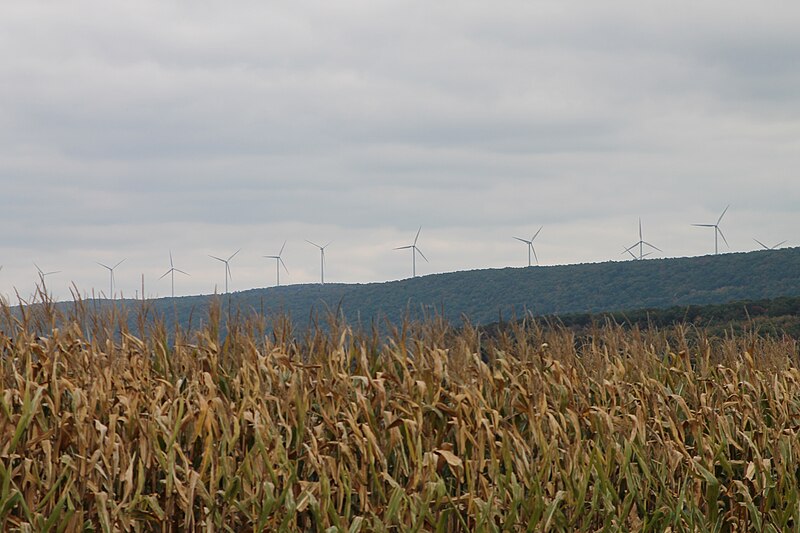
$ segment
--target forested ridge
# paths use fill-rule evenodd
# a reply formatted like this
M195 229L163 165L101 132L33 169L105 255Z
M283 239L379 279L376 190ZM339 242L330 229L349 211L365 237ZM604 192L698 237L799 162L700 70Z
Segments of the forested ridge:
M309 284L253 289L228 295L163 298L143 302L128 300L116 303L132 309L146 308L149 317L162 317L170 328L176 319L185 327L198 326L207 316L210 302L218 299L226 313L249 314L255 312L270 316L289 315L296 326L303 327L333 311L345 317L351 324L364 326L440 314L450 321L459 322L465 317L474 324L488 324L523 316L560 316L565 320L602 313L647 310L652 320L658 308L673 318L683 314L690 321L703 321L703 316L692 316L694 306L719 305L734 302L761 301L800 296L800 247L787 249L686 258L676 258L538 267L491 269L446 273L390 282L362 284ZM88 303L100 309L109 303L103 300ZM751 314L758 315L758 308L750 308Z

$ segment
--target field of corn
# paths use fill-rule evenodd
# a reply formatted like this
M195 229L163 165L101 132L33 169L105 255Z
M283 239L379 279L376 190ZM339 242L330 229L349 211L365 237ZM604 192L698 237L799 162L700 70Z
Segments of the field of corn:
M5 531L619 531L799 531L800 523L800 357L796 340L745 335L711 339L696 330L639 331L606 324L579 338L564 328L517 323L490 338L471 326L453 328L435 319L390 330L357 332L334 319L310 331L294 332L284 319L232 321L222 341L219 308L212 310L206 326L191 335L146 325L134 333L119 316L93 317L81 310L64 317L46 305L22 315L5 308L0 343L0 530Z

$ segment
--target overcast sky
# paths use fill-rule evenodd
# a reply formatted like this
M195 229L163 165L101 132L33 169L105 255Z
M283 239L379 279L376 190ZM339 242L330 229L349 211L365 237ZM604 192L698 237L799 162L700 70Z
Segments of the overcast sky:
M57 297L66 298L72 281L82 292L108 291L108 273L95 263L127 260L117 269L117 289L129 297L141 292L142 274L147 296L169 295L169 251L190 277L176 277L177 294L209 293L224 287L223 266L207 255L227 256L242 248L232 262L232 291L275 284L275 263L261 256L276 254L286 239L284 283L319 281L319 252L304 240L328 243L326 282L367 282L400 279L411 275L411 254L392 248L410 244L421 225L419 246L431 262L418 261L418 274L527 265L526 247L511 236L529 238L542 225L535 247L542 265L625 259L624 248L638 241L638 217L642 216L645 239L662 249L651 257L703 255L714 251L713 230L689 225L714 222L729 203L722 227L732 252L757 249L755 241L800 245L800 2L575 2L357 1L323 2L137 2L3 2L0 12L0 294L30 296L37 278L34 262L52 274L46 281Z

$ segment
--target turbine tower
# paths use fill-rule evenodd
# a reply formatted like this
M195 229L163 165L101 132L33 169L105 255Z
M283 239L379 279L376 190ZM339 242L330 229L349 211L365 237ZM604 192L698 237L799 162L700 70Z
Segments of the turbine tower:
M719 226L720 223L730 206L729 204L722 213L715 224L692 224L692 226L701 227L709 227L714 228L715 244L715 255L719 254L718 253L718 237L721 236L726 245L729 246L727 241Z
M229 293L228 292L228 283L229 279L232 279L231 272L229 264L232 259L239 253L241 249L239 249L226 259L225 259L211 255L208 256L225 264L225 294Z
M99 262L96 263L109 271L110 275L110 293L108 297L110 299L114 299L114 270L127 259L125 258L117 263L112 267Z
M764 249L769 250L774 250L778 248L787 242L786 240L783 241L771 247L770 247L766 245L762 242L757 239L754 239L754 241L761 245Z
M418 239L421 231L421 226L420 226L413 242L413 244L405 246L394 248L397 250L412 249L412 277L416 277L416 256L417 252L426 262L429 262L422 252L417 246Z
M324 284L324 277L325 255L325 249L332 243L330 242L323 246L318 245L311 241L305 240L310 244L320 249L321 257L321 284L325 285Z
M282 265L287 274L289 274L289 271L281 257L285 247L287 241L285 241L278 254L269 256L262 256L265 258L272 259L276 259L276 277L277 281L276 286L280 286L280 268Z
M648 255L649 255L653 252L644 253L644 246L647 246L655 250L659 251L663 253L663 251L657 247L643 240L643 236L641 218L639 218L639 241L632 245L622 252L623 254L627 252L634 256L635 259L641 260ZM631 251L637 247L639 248L639 254L638 259Z
M174 267L173 259L171 251L169 252L170 264L170 269L165 272L159 279L162 279L168 275L171 275L171 295L174 299L174 273L177 272L189 276L188 272L181 270Z
M535 257L538 266L538 257L536 254L535 249L533 245L533 242L543 228L543 225L537 231L530 240L528 240L518 237L512 237L515 239L526 244L528 249L528 267L532 266L531 259L531 253L533 253L534 259Z

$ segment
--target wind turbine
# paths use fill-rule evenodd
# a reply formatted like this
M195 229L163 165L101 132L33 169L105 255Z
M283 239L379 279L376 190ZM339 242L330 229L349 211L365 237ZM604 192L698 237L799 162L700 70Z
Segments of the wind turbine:
M168 275L171 275L171 295L174 299L174 273L178 272L188 276L190 275L186 272L181 270L174 267L173 258L170 250L169 254L170 260L170 269L165 272L159 279L162 279Z
M277 286L280 286L280 268L282 265L287 274L289 273L287 268L284 262L281 257L285 247L287 241L285 241L279 252L277 255L265 256L262 257L270 259L275 259L276 261Z
M318 245L311 241L305 240L310 244L320 249L321 257L321 284L325 285L324 284L324 276L325 254L325 249L332 243L330 242L323 246Z
M229 263L240 251L239 249L226 259L222 259L222 258L211 255L208 256L225 264L225 293L228 294L228 282L229 278L232 279Z
M529 241L525 239L517 237L512 237L521 242L526 243L528 250L528 264L529 268L532 265L531 260L531 251L538 265L538 257L536 254L535 249L533 245L533 242L543 228L543 226L541 226Z
M626 249L623 253L627 252L632 254L636 259L641 260L648 255L650 255L652 252L645 254L643 250L645 245L663 253L663 251L657 247L643 240L643 236L641 218L639 218L639 241L634 244ZM638 246L639 248L639 254L638 258L630 251L634 249Z
M771 247L768 246L763 243L757 239L754 239L754 241L761 245L764 249L769 250L774 250L778 248L782 245L786 243L787 241L785 240Z
M420 226L413 242L413 244L405 246L395 248L395 250L412 249L412 277L416 277L416 256L417 252L427 263L428 261L423 253L417 246L418 239L421 231L421 226Z
M62 272L60 271L56 271L44 272L35 262L33 263L36 268L41 281L42 286L42 290L46 291L45 277L52 274L56 274Z
M44 272L35 262L33 263L37 270L39 276L43 283L45 277L54 274L60 273L62 271L56 271ZM1 266L0 269L2 268Z
M99 262L96 263L109 271L110 275L110 293L108 298L113 299L114 297L114 270L127 259L125 258L117 263L112 267Z
M692 226L701 227L709 227L714 228L715 234L715 255L719 254L718 253L718 236L721 236L728 247L729 245L724 235L719 227L720 222L726 213L730 206L729 204L722 213L715 224L692 224Z

